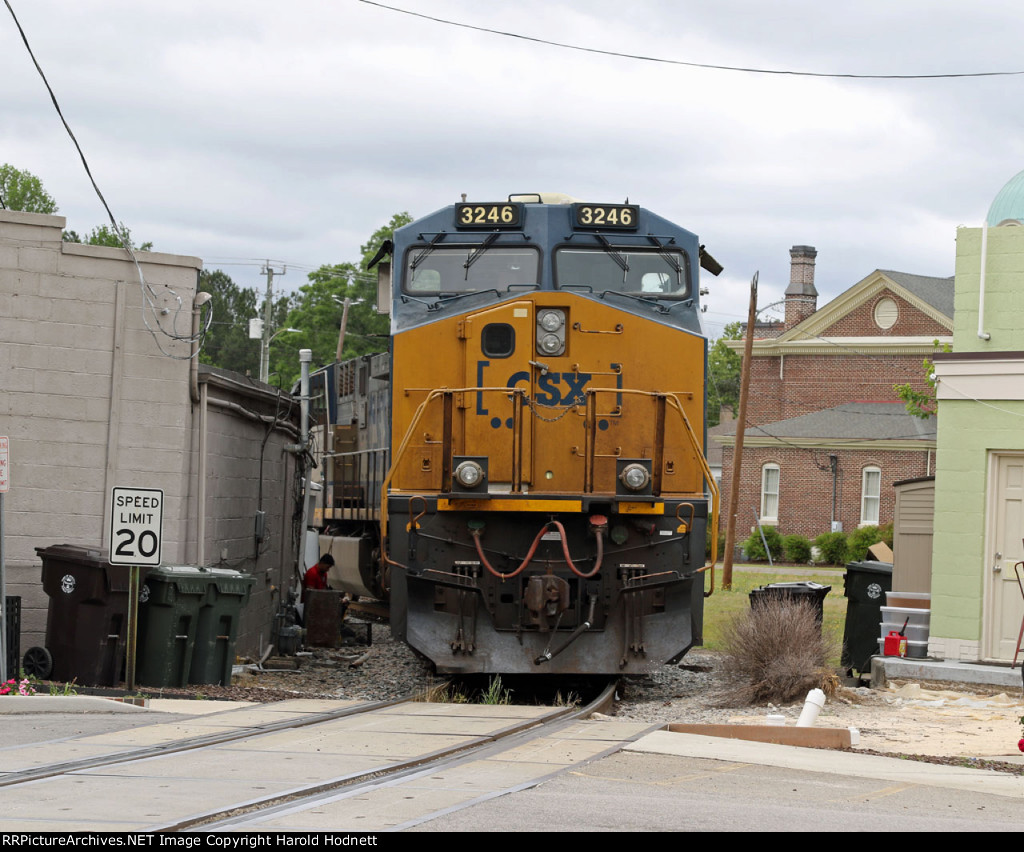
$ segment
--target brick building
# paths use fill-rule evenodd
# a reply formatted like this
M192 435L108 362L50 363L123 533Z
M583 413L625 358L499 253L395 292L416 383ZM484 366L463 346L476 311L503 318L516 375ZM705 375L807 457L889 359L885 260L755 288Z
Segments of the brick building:
M954 280L876 270L819 310L814 282L815 248L796 245L791 251L791 281L785 295L785 322L754 340L739 503L737 507L737 540L741 541L758 518L785 534L797 533L812 538L837 526L848 532L859 526L891 522L894 506L893 482L934 473L935 418L924 421L907 414L892 386L907 383L922 391L926 387L921 362L934 353L934 341L951 342ZM722 494L730 494L735 433L717 438L723 445ZM743 340L729 344L742 353Z

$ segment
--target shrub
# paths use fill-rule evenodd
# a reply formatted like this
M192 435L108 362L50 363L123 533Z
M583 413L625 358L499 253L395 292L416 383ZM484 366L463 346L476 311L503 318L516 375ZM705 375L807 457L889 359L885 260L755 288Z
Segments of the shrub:
M746 559L753 561L767 561L767 554L759 532L756 528L747 540L743 542L742 546ZM766 526L761 528L764 534L764 539L767 544L773 560L779 560L783 554L782 538L774 527Z
M834 673L826 669L826 661L838 655L838 643L833 635L823 630L816 617L816 608L809 603L780 600L767 600L750 610L736 615L726 627L724 638L725 654L722 667L728 684L718 698L723 705L750 704L767 702L784 703L804 697L809 690L820 687L828 695L834 694L838 681Z
M883 540L883 534L878 526L866 526L853 531L848 537L847 561L863 561L867 555L867 551L870 546Z
M720 561L723 557L725 549L726 531L724 527L719 530L717 556ZM706 542L705 555L706 559L710 559L711 553L711 525L709 521L706 531Z
M816 538L814 544L821 552L823 561L835 565L841 565L846 564L848 547L846 534L841 532L825 533Z
M808 564L811 560L811 543L806 537L796 534L792 534L783 537L782 541L786 559L789 561L801 564Z

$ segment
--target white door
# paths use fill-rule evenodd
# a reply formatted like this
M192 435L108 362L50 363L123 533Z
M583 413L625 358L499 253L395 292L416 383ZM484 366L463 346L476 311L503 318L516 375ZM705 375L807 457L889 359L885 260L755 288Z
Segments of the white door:
M1014 657L1024 609L1024 602L1015 571L1015 564L1024 559L1024 456L995 454L991 470L988 530L986 554L988 576L984 616L984 642L983 655L989 659L1011 661Z

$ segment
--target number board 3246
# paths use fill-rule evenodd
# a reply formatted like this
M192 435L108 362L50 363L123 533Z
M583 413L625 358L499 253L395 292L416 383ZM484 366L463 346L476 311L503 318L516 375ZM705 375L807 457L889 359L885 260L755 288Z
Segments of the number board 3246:
M586 229L607 229L634 230L638 227L639 209L638 205L620 204L590 204L578 203L572 205L573 211L573 224L575 228Z
M455 205L455 225L460 228L481 228L490 229L519 228L522 224L522 205L518 203L502 202L494 203L490 202L473 204L469 203Z

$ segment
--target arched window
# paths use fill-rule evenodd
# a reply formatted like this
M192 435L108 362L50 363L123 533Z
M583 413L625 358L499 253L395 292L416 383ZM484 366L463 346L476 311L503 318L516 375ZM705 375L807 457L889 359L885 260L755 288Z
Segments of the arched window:
M862 474L862 493L860 526L877 525L879 521L880 494L881 472L879 467L864 467Z
M761 501L761 521L774 523L778 520L780 473L780 469L777 464L769 463L762 466Z

